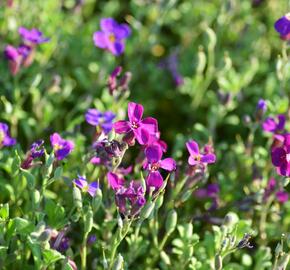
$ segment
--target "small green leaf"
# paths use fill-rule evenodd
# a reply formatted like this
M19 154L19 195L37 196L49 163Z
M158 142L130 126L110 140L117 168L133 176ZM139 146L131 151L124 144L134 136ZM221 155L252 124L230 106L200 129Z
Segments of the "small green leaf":
M54 263L62 259L65 259L65 255L64 257L62 254L55 250L51 249L46 249L48 250L44 250L43 253L44 262L46 266L50 266L49 265Z
M0 206L0 220L7 220L9 216L9 206L6 202L6 204Z

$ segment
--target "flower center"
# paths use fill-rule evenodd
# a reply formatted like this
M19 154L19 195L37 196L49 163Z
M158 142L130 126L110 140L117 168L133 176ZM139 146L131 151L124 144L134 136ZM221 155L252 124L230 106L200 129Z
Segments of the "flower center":
M158 170L160 166L159 163L153 163L151 166L151 171L157 171Z
M194 157L193 155L193 159L196 161L200 161L201 160L201 156L199 155L195 155Z
M63 147L61 145L57 144L54 145L54 150L57 151L62 149Z
M132 130L133 129L137 129L139 126L137 122L132 122L131 125Z
M109 34L109 41L113 43L114 41L115 43L116 38L114 34Z
M5 136L3 131L0 131L0 145L2 145L3 141Z

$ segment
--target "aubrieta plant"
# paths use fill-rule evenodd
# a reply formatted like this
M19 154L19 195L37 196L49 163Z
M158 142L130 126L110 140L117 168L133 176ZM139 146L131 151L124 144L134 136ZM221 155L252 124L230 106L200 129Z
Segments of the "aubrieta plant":
M289 270L290 250L290 220L289 181L290 173L289 88L289 50L290 21L289 12L285 15L284 5L269 1L176 1L60 1L47 0L31 4L29 0L15 1L0 3L0 17L6 18L0 29L0 35L5 44L1 48L4 54L0 69L0 269L78 270L151 270L155 269L168 270ZM274 52L281 47L277 62ZM172 78L162 71L159 67L167 69ZM101 28L95 32L97 23ZM50 33L51 40L44 33Z

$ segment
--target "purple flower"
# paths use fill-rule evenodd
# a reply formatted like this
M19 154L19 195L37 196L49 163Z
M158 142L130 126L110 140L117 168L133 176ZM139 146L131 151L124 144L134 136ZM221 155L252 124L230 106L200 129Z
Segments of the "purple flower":
M101 128L101 130L103 130L105 134L107 134L111 131L113 126L112 121L115 117L115 114L109 111L103 113L99 111L96 109L88 109L88 110L85 115L85 118L88 123L94 126L97 126Z
M94 197L99 186L97 182L93 182L89 184L88 183L85 177L81 176L77 176L79 177L72 182L78 187L84 192L90 193L89 194L93 197Z
M10 137L10 134L8 125L4 123L0 122L0 149L3 146L12 146L16 144L16 139Z
M28 42L28 44L33 45L44 43L49 41L50 39L44 37L42 32L37 29L34 28L30 30L26 28L22 27L19 27L18 31L24 42Z
M289 194L285 191L281 190L276 192L276 197L277 201L283 204L284 203L288 201L289 198Z
M21 164L21 168L26 169L28 169L32 167L37 164L33 164L34 159L38 158L44 155L44 146L43 148L44 141L42 140L38 140L31 145L30 150L27 154L26 158Z
M59 232L55 230L53 230L51 234L50 244L51 248L52 248L60 252L64 252L69 248L70 244L70 240L69 238L65 236L65 230Z
M287 202L289 197L287 192L282 189L280 189L277 191L276 192L277 184L277 183L275 179L273 178L271 178L268 182L267 186L264 191L264 194L263 199L266 200L268 199L271 194L275 193L275 196L278 202L283 204L283 203Z
M285 134L284 136L284 140L283 145L282 145L278 147L274 147L271 152L272 164L276 167L277 171L278 174L284 176L290 176L290 134Z
M172 171L176 169L176 162L171 158L166 158L162 160L161 160L163 152L161 146L157 144L153 144L155 145L149 145L145 150L145 155L147 159L147 162L144 167L149 170L149 173L146 179L147 185L150 186L157 188L157 189L161 187L163 183L163 178L159 171L160 167L161 168L167 171Z
M55 155L58 160L62 160L63 159L71 153L74 148L74 144L72 141L68 140L64 140L58 133L55 133L50 136L50 141L54 151Z
M94 33L93 38L95 45L100 48L103 49L109 50L112 54L118 56L124 52L125 45L123 40L127 38L131 35L131 31L130 27L126 24L119 24L112 18L103 18L100 23L101 31L98 31Z
M176 87L178 87L184 84L184 81L182 76L178 71L178 64L177 51L175 51L168 56L170 57L168 57L159 64L159 67L167 69L170 73L174 82Z
M124 179L120 177L116 174L111 172L108 172L107 175L108 182L110 187L115 190L119 189L120 188L124 185L125 181Z
M87 240L87 244L89 245L93 245L96 241L97 240L97 236L94 234L92 235L90 235Z
M216 159L216 157L214 153L208 153L202 154L200 153L198 144L193 140L191 140L186 143L186 146L190 154L189 158L188 159L188 163L192 166L197 165L199 164L205 166L203 165L208 164L215 163Z
M263 99L259 99L258 103L257 104L256 110L260 110L264 113L266 112L267 108L267 104L265 100Z
M116 133L121 134L126 134L124 139L129 145L134 144L135 137L137 139L138 143L142 145L146 145L150 140L150 136L154 136L158 131L158 127L157 120L151 117L148 117L142 120L143 112L143 106L133 102L128 103L128 113L129 121L122 120L117 122L113 125Z
M4 54L6 58L9 62L9 68L12 75L16 75L19 72L22 60L22 56L19 52L18 49L10 45L8 45L5 47Z
M290 40L290 13L287 13L286 15L280 18L276 21L274 25L275 29L280 35L281 39L286 40Z
M215 183L211 184L208 184L206 188L202 188L198 189L195 193L196 196L200 198L213 198L217 197L218 192L219 194L220 188L219 190L219 185Z
M276 133L284 130L286 119L284 115L281 114L277 116L277 119L275 119L271 117L265 118L267 119L263 122L262 127L264 131L269 132Z

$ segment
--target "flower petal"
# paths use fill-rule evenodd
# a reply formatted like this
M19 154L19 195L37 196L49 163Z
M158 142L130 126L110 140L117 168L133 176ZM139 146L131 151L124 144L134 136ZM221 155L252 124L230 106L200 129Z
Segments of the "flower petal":
M126 24L119 24L121 25L117 25L114 29L113 32L117 39L123 39L129 37L131 33L131 31L130 27Z
M154 187L158 189L162 186L163 182L163 179L161 175L158 171L153 171L155 172L150 172L146 180L148 186L150 187L150 186Z
M108 47L108 40L105 34L106 33L100 32L102 31L98 31L94 33L93 38L95 46L100 47L98 48L104 49Z
M286 156L286 152L285 151L283 148L279 147L280 148L274 148L271 153L272 162L274 166L279 167L281 165L281 161L282 161L284 156Z
M196 165L200 162L198 161L192 156L191 155L188 159L188 163L192 166Z
M216 159L216 158L215 154L205 154L207 155L202 155L201 158L201 162L206 163L210 163L208 164L215 163Z
M121 121L115 122L113 125L113 127L116 133L121 134L129 132L131 130L130 123L128 121L122 120Z
M162 157L162 148L157 144L153 144L155 145L150 145L146 147L145 151L145 155L149 163L154 163L159 162ZM166 162L165 163L166 165Z
M162 160L159 163L161 168L163 168L163 169L168 171L172 171L176 169L176 163L174 159L170 158L166 158Z
M128 116L129 120L132 124L132 122L138 123L141 119L143 114L144 109L142 105L133 102L129 102L128 105Z
M199 155L199 147L197 143L193 140L191 140L187 142L186 145L187 148L191 156L192 155Z
M138 129L133 129L133 131L137 140L140 145L146 145L148 143L150 136L148 132L148 131L143 128L136 128Z
M107 174L108 182L111 188L113 189L117 189L121 187L124 183L124 180L118 177L115 173L110 172L108 173Z
M107 32L113 32L116 26L117 28L118 24L113 18L103 18L102 20L101 18L100 24L101 30Z
M103 115L102 112L101 112L96 109L88 109L85 115L85 118L88 123L94 126L100 125L99 124L100 117L101 119Z
M151 134L154 134L158 132L158 123L156 119L151 117L148 117L144 118L141 122L141 126L145 129Z
M91 183L90 183L88 187L88 191L87 192L93 197L95 196L96 192L99 187L98 183L97 182L93 182Z
M84 177L80 177L80 175L77 179L73 180L73 183L81 189L85 188L87 186L87 182L85 178Z

